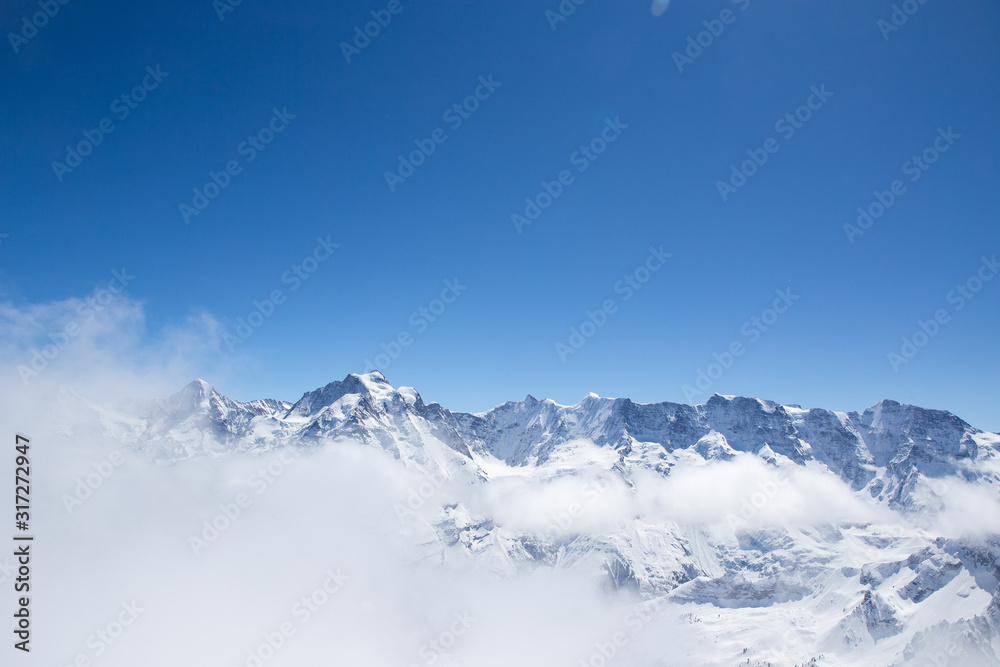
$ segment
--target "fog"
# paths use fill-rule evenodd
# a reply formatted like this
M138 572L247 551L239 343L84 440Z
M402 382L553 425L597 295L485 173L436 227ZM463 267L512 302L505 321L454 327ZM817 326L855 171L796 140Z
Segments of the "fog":
M691 606L639 599L631 592L610 592L600 563L585 561L517 568L499 554L479 559L443 547L434 526L448 505L471 521L490 520L508 535L531 534L555 544L632 529L634 521L717 530L794 529L840 523L900 525L903 519L857 494L819 464L778 469L749 454L718 462L683 458L668 477L651 472L637 472L629 484L611 468L616 457L588 442L567 443L560 457L537 469L512 468L490 460L488 485L457 478L435 485L431 496L414 503L429 476L378 449L348 442L331 442L317 448L207 457L160 465L101 433L76 394L97 405L112 405L126 398L166 396L194 377L224 376L231 362L217 356L219 327L209 315L196 315L183 326L150 334L145 328L142 305L121 297L80 329L43 369L31 367L32 354L77 317L84 299L28 307L0 306L0 337L6 381L0 391L3 424L31 438L33 650L27 664L48 665L357 665L600 665L610 651L617 664L654 665L652 656L670 652L681 665L703 648L690 628ZM944 536L982 533L1000 523L997 498L968 485L950 481L941 496L945 507L926 529ZM1 572L6 600L11 586L9 558ZM0 470L12 479L14 456L5 455ZM24 367L38 371L24 382Z

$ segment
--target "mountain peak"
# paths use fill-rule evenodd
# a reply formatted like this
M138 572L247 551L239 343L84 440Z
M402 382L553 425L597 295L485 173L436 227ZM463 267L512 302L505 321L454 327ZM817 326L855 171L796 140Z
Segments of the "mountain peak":
M904 405L894 400L885 398L877 402L866 410L866 412L870 411L874 412L884 410L896 410L904 407Z
M388 381L382 372L376 369L365 373L349 373L345 381L349 378L356 378L365 383L389 385Z
M200 408L206 408L214 395L218 395L213 386L201 379L195 379L187 384L180 390L172 396L167 399L167 403L190 410L196 410Z
M357 394L367 394L376 399L381 399L388 398L397 391L387 380L383 374L378 370L374 370L369 372L361 374L351 373L339 384L348 389L348 393Z
M197 378L186 385L181 389L181 393L208 395L215 391L214 386L199 378Z
M397 392L388 382L380 371L375 370L365 373L350 373L341 381L334 381L323 387L306 393L291 407L290 414L294 413L302 417L311 415L341 400L344 396L353 395L368 397L378 402L392 399Z

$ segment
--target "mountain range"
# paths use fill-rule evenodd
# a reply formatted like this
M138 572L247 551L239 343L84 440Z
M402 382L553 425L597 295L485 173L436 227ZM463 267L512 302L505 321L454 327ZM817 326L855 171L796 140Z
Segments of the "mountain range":
M715 395L702 405L642 403L590 394L572 407L528 396L481 413L456 412L423 400L414 388L393 386L378 372L349 376L305 394L295 403L272 399L233 401L198 379L166 399L97 407L66 390L60 400L67 432L89 426L164 465L202 457L250 456L288 448L306 452L347 442L378 450L446 490L437 495L411 491L420 500L402 511L406 547L415 562L444 569L464 558L506 578L540 568L593 567L608 591L690 608L695 619L717 611L729 621L728 636L740 637L752 626L772 623L775 636L782 633L784 609L796 616L795 645L809 647L811 664L944 664L952 659L970 665L1000 665L1000 525L949 530L946 522L969 497L995 502L1000 484L1000 435L979 430L951 413L883 400L859 413L786 405L754 398ZM576 514L553 505L541 525L510 522L477 500L476 492L505 484L514 478L545 489L574 479L596 483ZM694 472L717 488L698 491L724 497L748 474L766 477L713 515L680 508L673 490ZM783 664L767 646L734 638L718 664ZM594 522L575 518L602 504L601 483L615 484L629 509L612 521ZM864 518L831 504L819 520L803 508L824 507L826 491L867 509ZM411 513L417 529L405 523ZM657 664L674 664L666 655Z

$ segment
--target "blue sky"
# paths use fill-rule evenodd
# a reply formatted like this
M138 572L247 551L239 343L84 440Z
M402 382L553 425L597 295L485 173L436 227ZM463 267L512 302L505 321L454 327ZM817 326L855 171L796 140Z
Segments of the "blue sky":
M127 295L143 303L148 340L200 313L210 314L230 336L255 305L281 289L282 302L246 340L198 361L200 375L234 398L286 398L360 370L401 335L410 343L382 369L392 384L410 385L452 409L481 410L528 393L574 404L588 392L651 401L704 401L714 392L858 411L884 397L953 411L979 427L998 430L1000 280L984 282L971 299L950 292L994 271L982 262L1000 252L998 224L1000 8L987 0L919 5L898 30L879 29L893 15L893 2L820 3L675 0L656 18L648 0L582 3L564 22L551 19L559 2L452 3L390 2L324 3L244 1L222 19L208 0L148 5L70 1L25 41L10 38L39 7L37 2L12 2L3 20L3 134L0 299L21 306L84 296L124 266L135 274ZM70 172L52 166L107 118L115 128ZM860 236L844 230L898 179L902 195ZM942 322L911 359L894 369L888 356L937 314ZM347 62L342 48L374 13L392 20ZM606 321L571 354L556 348L608 301ZM435 150L402 182L388 186L385 173L430 140ZM725 202L717 185L753 155L768 158ZM188 224L181 210L211 178L228 183ZM532 224L516 226L510 218L546 189L559 194ZM933 165L906 166L949 132ZM679 67L675 56L712 30L699 54ZM259 150L243 143L273 121L271 140ZM727 369L709 367L736 343L743 352ZM316 271L298 285L285 273L304 261ZM780 289L793 296L785 313L768 315ZM777 121L797 112L808 118L791 133ZM460 123L444 113L476 94ZM120 98L145 82L125 116ZM449 279L462 287L438 303ZM659 247L671 257L645 264ZM717 375L698 389L699 371ZM419 309L441 312L432 323Z

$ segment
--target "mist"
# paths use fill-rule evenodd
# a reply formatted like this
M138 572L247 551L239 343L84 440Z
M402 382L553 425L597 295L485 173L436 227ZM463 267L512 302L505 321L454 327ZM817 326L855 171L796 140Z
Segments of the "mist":
M253 667L328 663L363 666L478 665L722 664L743 643L768 642L766 631L743 638L721 629L727 639L710 650L691 628L712 621L752 624L747 613L611 585L606 545L626 534L634 550L664 529L681 536L681 549L694 548L706 535L737 550L741 536L782 534L801 539L844 525L869 526L888 534L954 538L988 533L1000 515L995 496L959 481L928 491L941 506L932 521L913 521L859 494L818 463L774 465L746 453L718 462L681 454L669 475L638 469L627 480L615 468L615 452L586 441L567 442L544 466L517 467L476 455L483 477L423 468L379 448L344 439L256 453L238 452L157 463L130 445L141 434L106 428L104 407L169 395L191 378L226 374L229 363L217 361L219 327L208 314L153 335L145 329L142 304L122 298L87 325L25 382L24 370L52 330L63 331L84 299L19 309L2 306L5 383L1 400L4 422L31 439L34 646L32 665L217 665ZM508 546L526 535L548 551L532 566L510 560ZM811 657L810 640L804 637L784 644L780 656ZM599 547L584 556L573 551L581 542ZM855 555L844 545L835 557L846 563ZM0 469L12 476L13 457L4 457Z

